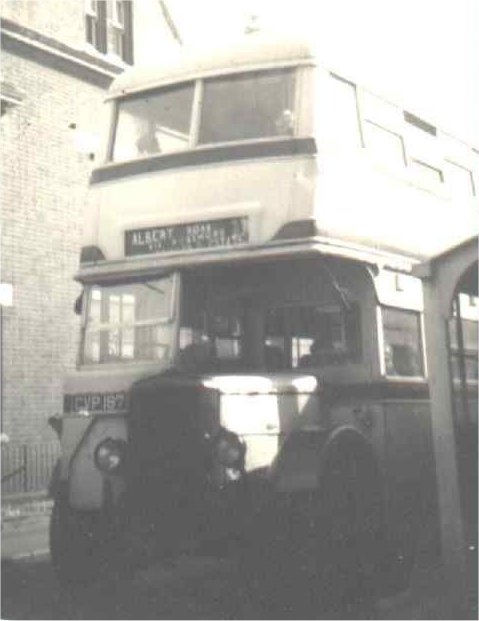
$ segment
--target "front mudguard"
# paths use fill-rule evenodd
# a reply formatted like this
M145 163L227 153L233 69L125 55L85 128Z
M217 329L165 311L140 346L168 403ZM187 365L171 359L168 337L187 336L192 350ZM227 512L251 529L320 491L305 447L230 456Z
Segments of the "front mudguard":
M342 454L356 454L358 460L365 464L365 474L356 482L370 492L370 484L373 479L377 493L371 495L373 522L370 527L375 534L371 538L372 546L368 554L371 575L375 575L374 584L377 595L392 595L407 587L411 571L414 565L416 546L410 537L399 536L399 546L397 541L398 535L387 517L383 475L379 462L373 448L365 436L352 426L342 426L332 429L299 429L288 436L269 472L269 500L261 505L263 514L251 530L251 541L258 543L273 536L280 540L292 536L291 528L293 523L306 525L315 521L319 512L329 514L328 508L322 505L334 500L328 480L332 473L331 460Z

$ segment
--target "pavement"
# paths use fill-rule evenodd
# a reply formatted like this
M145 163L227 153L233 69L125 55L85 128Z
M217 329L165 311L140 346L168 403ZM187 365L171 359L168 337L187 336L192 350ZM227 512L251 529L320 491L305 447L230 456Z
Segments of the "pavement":
M14 519L3 521L2 525L1 560L16 560L32 558L49 557L49 537L48 533L49 525L49 514L40 514L36 515L24 516Z
M49 556L49 522L53 501L43 493L13 496L2 498L1 511L1 560L15 560Z
M225 613L225 607L215 613L205 601L208 597L215 599L216 595L208 596L213 582L215 594L228 591L227 581L234 582L234 572L228 564L210 559L181 559L172 572L159 566L141 572L120 588L128 599L133 600L147 589L149 593L155 590L155 583L160 591L173 588L177 598L170 609L171 617L155 617L160 618L223 618L249 618L239 613ZM46 502L37 506L36 511L2 507L2 582L4 589L1 602L8 601L8 607L15 611L26 603L15 600L15 579L11 576L18 576L22 584L30 578L40 589L42 583L36 577L41 568L42 576L51 575L44 584L44 590L53 589L54 579L49 562L48 535L50 504ZM377 601L376 619L478 619L477 599L465 602L462 612L455 610L448 595L448 585L439 559L420 558L412 576L410 586L406 591L392 597ZM186 591L182 594L183 585L196 581L199 585L204 578L206 585L196 587L204 594L193 601ZM8 618L49 618L59 618L51 610L45 617L11 614ZM91 618L87 616L79 617L78 606L67 618ZM107 613L119 615L96 618L126 618L120 611ZM19 598L25 598L23 587L19 592ZM225 596L224 606L228 605L229 597ZM184 610L185 601L190 608Z

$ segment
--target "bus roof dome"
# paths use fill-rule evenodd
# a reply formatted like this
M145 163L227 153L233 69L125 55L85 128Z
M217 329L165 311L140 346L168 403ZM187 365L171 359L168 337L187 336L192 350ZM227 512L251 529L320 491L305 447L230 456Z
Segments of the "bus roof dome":
M314 57L313 48L305 38L289 38L260 34L258 33L245 37L235 44L197 47L191 46L180 48L154 64L135 67L126 70L114 80L110 88L109 97L115 97L150 88L197 77L222 74L228 70L232 72L251 69L273 67L283 63L290 64L312 61Z

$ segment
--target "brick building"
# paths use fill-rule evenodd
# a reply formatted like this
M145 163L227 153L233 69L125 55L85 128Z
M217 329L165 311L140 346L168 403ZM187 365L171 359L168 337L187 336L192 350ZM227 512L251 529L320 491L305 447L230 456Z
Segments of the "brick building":
M11 443L51 442L53 435L46 422L49 416L62 410L62 377L75 365L78 319L72 310L79 286L71 279L78 266L83 210L88 193L88 179L104 127L102 105L104 94L114 76L130 64L144 61L154 54L165 54L176 45L174 28L165 18L165 7L156 0L142 0L141 6L130 1L26 0L2 0L1 113L0 130L3 160L1 200L2 209L1 274L2 291L11 293L11 302L1 307L1 381L2 431L8 435Z

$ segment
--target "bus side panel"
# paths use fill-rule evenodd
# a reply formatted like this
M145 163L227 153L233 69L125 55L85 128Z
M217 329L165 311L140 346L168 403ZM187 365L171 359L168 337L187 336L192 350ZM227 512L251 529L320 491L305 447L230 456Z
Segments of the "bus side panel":
M392 401L384 402L384 425L385 429L384 448L384 466L387 504L386 511L391 534L394 542L410 553L412 547L416 552L421 551L437 552L439 543L439 518L437 504L437 487L432 433L430 404L426 401L414 401Z
M478 407L477 392L470 390L465 404L459 393L454 395L455 428L457 451L456 450L463 518L466 538L470 546L477 547L478 499L478 444L477 440L478 424Z

